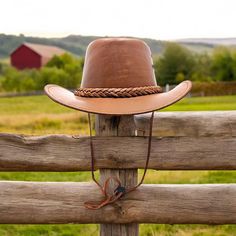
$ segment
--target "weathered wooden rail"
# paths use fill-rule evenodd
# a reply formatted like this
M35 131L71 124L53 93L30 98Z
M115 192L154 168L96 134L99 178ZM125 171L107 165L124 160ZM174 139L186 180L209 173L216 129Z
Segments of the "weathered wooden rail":
M236 111L205 111L203 112L200 111L196 112L161 112L155 113L154 125L153 130L153 134L159 136L164 136L185 137L183 136L192 137L220 137L225 136L232 137L236 137ZM148 136L148 119L150 116L150 114L143 114L135 116L135 121L138 132L139 135L144 136L142 135Z
M236 224L236 184L169 185L144 185L113 204L96 211L86 209L83 204L87 200L101 199L101 193L95 185L90 183L53 183L0 181L0 223L43 223L47 224L56 223L101 223L101 235L138 235L138 223L166 223L170 224L181 223L228 224ZM160 170L236 170L236 110L226 112L166 112L156 113L154 125L154 134L149 168ZM63 135L51 135L40 137L28 137L1 133L0 138L0 171L81 171L90 170L90 153L89 138ZM96 131L98 136L94 137L95 156L96 160L95 167L100 170L101 182L109 175L118 176L126 187L133 185L137 182L137 169L144 167L147 149L148 114L144 115L121 117L97 116L96 123Z
M91 166L90 161L89 137L75 138L71 136L57 135L38 137L25 137L8 134L0 134L0 171L81 171L90 170ZM232 170L236 169L236 137L203 137L199 138L195 137L153 137L152 150L149 169L166 170L221 170L225 169ZM145 158L147 150L147 138L143 137L94 137L95 154L96 158L95 167L100 170L107 167L111 168L124 169L143 168L145 164Z
M37 224L60 223L135 223L156 223L175 224L190 223L213 224L236 224L236 184L207 184L201 185L197 184L193 185L167 185L163 184L157 185L144 185L134 192L130 193L115 204L109 205L97 211L91 210L87 210L84 206L84 202L88 200L101 199L101 194L98 188L93 184L86 183L62 182L51 182L47 183L35 182L22 182L0 181L0 187L1 191L0 198L0 222L3 223Z

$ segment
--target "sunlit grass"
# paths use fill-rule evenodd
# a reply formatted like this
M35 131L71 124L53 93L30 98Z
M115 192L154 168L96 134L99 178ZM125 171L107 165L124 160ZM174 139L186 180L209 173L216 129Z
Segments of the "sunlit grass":
M87 118L87 114L82 112L76 111L57 104L45 96L30 96L28 97L0 98L0 132L21 133L35 135L62 133L71 134L84 135L88 133ZM175 104L163 110L164 111L183 111L216 110L236 110L236 96L221 96L217 97L200 97L186 98Z
M10 98L0 98L0 114L2 115L6 114L7 115L11 115L16 114L14 115L25 114L29 115L36 114L51 114L74 113L79 113L72 109L59 105L51 100L46 96L43 95L41 96L14 97ZM196 97L188 98L190 97L185 98L171 106L167 107L162 111L192 111L196 110L200 111L209 110L236 110L236 95L232 96L226 96L204 97Z
M98 235L99 227L99 225L93 224L87 225L75 224L71 224L63 225L60 224L56 225L0 225L0 235L3 236L79 236L77 235L85 236L89 236Z
M150 184L167 184L165 183L172 184L188 184L217 183L235 183L236 181L236 171L167 171L149 170L145 178L145 183ZM139 177L143 173L143 169L139 171Z
M236 225L213 226L205 225L166 225L160 224L162 225L154 224L144 224L146 225L141 225L140 235L145 236L235 236L236 229Z
M233 96L224 96L204 97L198 97L186 98L175 104L164 109L163 111L205 111L224 110L236 110L236 97L235 95Z
M0 131L2 132L23 134L34 135L39 134L37 135L48 134L60 134L64 133L67 134L71 134L84 135L88 133L87 116L82 113L79 112L75 113L70 113L52 114L48 113L34 114L29 114L7 115L5 114L0 116Z

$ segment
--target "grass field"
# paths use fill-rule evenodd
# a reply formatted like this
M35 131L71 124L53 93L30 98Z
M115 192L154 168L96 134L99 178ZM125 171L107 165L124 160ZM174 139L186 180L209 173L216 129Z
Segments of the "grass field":
M88 131L87 126L87 118L86 113L79 112L59 105L55 103L45 96L31 96L27 97L0 98L0 132L5 132L29 134L44 134L61 133L85 135ZM236 110L236 96L222 96L217 97L202 97L186 98L179 102L161 111L177 111L222 110Z
M0 98L0 132L36 135L58 133L86 135L88 132L86 114L69 109L58 105L50 100L45 96L35 96L31 97ZM144 183L174 183L178 184L183 183L236 183L236 171L149 171ZM0 236L53 236L96 235L98 231L98 225L0 225ZM170 236L175 235L186 236L195 235L193 236L230 235L236 235L236 226L231 225L219 226L195 225L151 225L141 225L140 230L140 235L161 235ZM162 111L183 111L216 110L236 110L236 96L225 96L223 97L212 97L186 98L180 102L168 108ZM39 173L35 172L25 173L15 173L5 172L0 174L0 179L5 180L45 181L90 181L90 174L87 172L73 173Z

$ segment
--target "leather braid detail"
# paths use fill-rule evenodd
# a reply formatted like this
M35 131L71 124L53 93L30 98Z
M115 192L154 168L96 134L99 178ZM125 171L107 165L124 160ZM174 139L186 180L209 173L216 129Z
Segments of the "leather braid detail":
M141 96L153 94L160 93L162 92L162 88L159 86L147 86L143 87L139 87L121 88L80 88L78 89L73 93L77 96L83 97L98 98L127 98Z

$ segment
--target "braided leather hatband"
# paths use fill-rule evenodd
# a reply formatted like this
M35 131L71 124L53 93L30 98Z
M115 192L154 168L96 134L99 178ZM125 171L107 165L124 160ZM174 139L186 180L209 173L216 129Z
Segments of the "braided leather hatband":
M162 88L159 86L147 86L143 87L139 87L119 88L80 88L78 89L73 93L77 96L83 97L100 98L127 98L139 96L154 94L163 92L162 91Z

